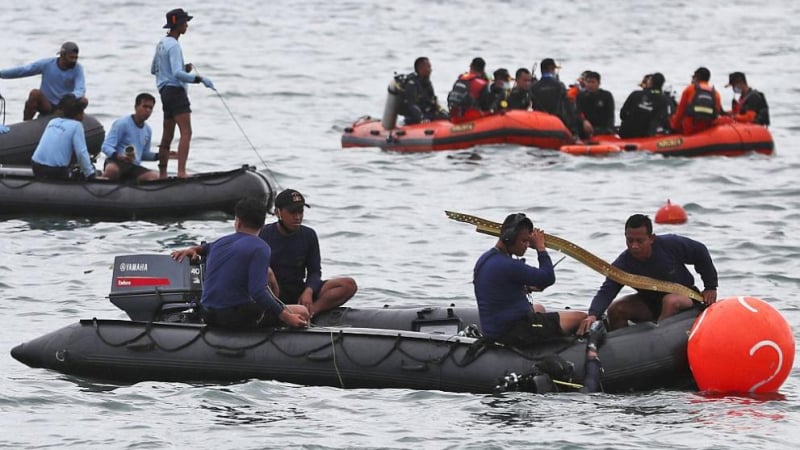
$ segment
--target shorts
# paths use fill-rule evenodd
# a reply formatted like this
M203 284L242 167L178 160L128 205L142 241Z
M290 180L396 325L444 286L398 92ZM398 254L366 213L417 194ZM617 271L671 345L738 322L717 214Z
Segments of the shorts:
M251 330L278 326L280 322L278 318L264 311L255 303L247 303L233 307L219 309L209 308L203 308L201 313L206 324L210 326L223 328L240 331L243 330Z
M36 177L45 178L67 180L71 179L71 172L69 167L55 167L37 163L32 161L31 164L33 173Z
M643 290L636 292L642 301L648 308L653 315L652 321L656 321L660 317L663 307L663 300L664 296L668 295L667 293L647 290ZM694 285L690 289L700 292Z
M306 288L305 284L291 284L283 285L279 284L279 299L286 304L299 304L299 297ZM320 286L320 290L312 296L312 301L316 301L318 299L318 295L327 280L323 280Z
M165 86L160 91L160 95L162 104L162 108L165 120L169 119L173 119L178 115L186 113L191 113L190 102L186 91L183 87L169 86Z
M139 176L150 171L146 168L132 163L126 160L118 159L114 155L113 157L106 159L104 165L104 169L111 161L119 167L120 181L133 181L137 180Z
M535 345L546 340L562 336L563 332L560 325L560 320L559 313L553 312L540 313L531 311L526 317L514 323L508 332L507 332L496 341L504 344L516 347L527 347Z

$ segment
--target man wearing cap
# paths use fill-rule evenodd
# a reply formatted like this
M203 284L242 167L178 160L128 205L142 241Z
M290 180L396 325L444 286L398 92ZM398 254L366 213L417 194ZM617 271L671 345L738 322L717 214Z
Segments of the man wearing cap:
M295 303L306 306L312 315L332 309L343 304L355 294L357 287L355 280L348 277L322 280L320 248L317 234L312 228L302 225L304 214L304 208L308 207L302 194L295 190L287 189L278 194L275 201L275 211L278 221L264 227L258 235L272 248L272 258L270 268L275 278L270 280L273 291L287 304Z
M533 110L545 112L559 117L567 128L577 135L578 129L574 104L567 98L567 90L564 84L558 79L557 70L560 66L551 58L545 58L540 63L541 78L531 87L532 106Z
M715 120L722 110L720 94L709 84L710 76L710 70L704 67L700 67L693 74L691 84L684 89L676 110L671 119L670 124L672 130L678 133L691 134L706 130L712 127Z
M726 87L732 87L734 93L739 95L739 99L733 99L732 104L731 117L738 122L747 122L760 124L766 126L770 125L768 105L763 93L749 87L744 72L734 72L729 74L729 81Z
M398 113L404 116L406 125L416 124L425 121L448 119L449 115L438 103L433 86L430 79L432 71L432 66L428 57L418 57L414 63L414 72L405 76L403 84L403 102Z
M180 135L177 154L178 164L177 176L182 178L188 176L186 168L192 132L191 123L191 110L187 92L187 83L201 83L209 89L216 90L210 78L189 73L193 70L193 64L185 64L181 48L178 39L188 30L188 23L193 17L182 9L173 9L166 14L166 23L163 27L169 30L166 36L159 41L151 66L151 74L155 75L157 87L161 97L164 116L162 138L159 147L159 177L166 178L168 161L170 157L170 148L176 125L179 127Z
M620 138L631 138L653 136L660 132L664 132L669 129L669 121L671 105L670 98L663 94L662 89L665 79L663 74L658 72L646 75L643 81L643 89L632 92L628 97L620 110L621 124L619 130Z
M73 42L68 41L63 43L57 57L44 58L30 64L23 66L0 70L0 79L10 79L41 75L40 88L31 90L24 109L23 120L31 120L38 113L44 115L52 113L62 98L67 94L72 94L85 107L89 104L85 96L85 81L82 65L78 63L79 47Z

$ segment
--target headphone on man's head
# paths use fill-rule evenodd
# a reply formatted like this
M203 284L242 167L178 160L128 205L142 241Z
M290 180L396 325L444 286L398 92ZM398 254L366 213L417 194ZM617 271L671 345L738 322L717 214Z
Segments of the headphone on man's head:
M501 227L500 239L506 246L513 244L514 241L522 226L522 225L526 225L529 229L533 229L533 222L523 213L515 213L507 217Z

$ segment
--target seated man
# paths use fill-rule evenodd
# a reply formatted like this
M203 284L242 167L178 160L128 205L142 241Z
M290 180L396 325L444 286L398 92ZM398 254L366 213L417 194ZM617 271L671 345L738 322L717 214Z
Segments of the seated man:
M95 179L95 169L92 163L87 147L84 128L81 122L84 117L84 104L71 94L66 94L56 107L63 112L63 117L57 117L50 120L32 156L32 169L35 176L68 180L74 177L71 172L70 166L73 155L77 158L83 179Z
M157 172L149 170L141 165L142 160L154 161L158 160L158 154L150 151L152 131L149 125L145 123L152 113L155 103L155 99L151 94L141 93L136 97L134 114L116 120L106 137L101 150L106 156L104 171L104 177L112 180L133 181L157 180L160 176Z
M527 110L531 110L531 99L530 90L532 83L532 76L530 71L526 68L519 68L515 74L515 84L508 96L508 109Z
M705 305L712 305L716 300L716 292L718 281L717 272L707 248L701 243L683 236L669 234L657 236L653 234L652 222L646 215L636 214L629 217L625 225L625 235L627 248L612 264L616 267L633 274L681 284L694 289L694 278L684 265L692 264L701 276L705 287L702 293ZM624 286L607 277L590 304L588 316L581 324L578 334L583 333L608 309L608 320L611 330L626 327L628 322L659 321L692 307L694 301L685 295L645 290L639 290L635 293L624 296L611 302Z
M314 230L302 224L304 216L304 208L308 206L302 194L292 189L287 189L278 194L275 201L275 211L278 221L265 226L258 235L271 247L273 256L270 266L275 278L270 285L277 296L287 304L297 303L308 308L312 316L317 313L332 309L343 304L357 292L356 282L351 278L335 278L322 281L321 268L321 260L318 237Z
M404 116L406 125L416 124L424 121L439 120L443 120L449 117L448 113L438 103L433 86L430 79L432 71L432 66L428 57L418 57L414 63L414 69L415 71L405 76L403 86L403 102L398 113Z
M509 104L508 99L511 89L511 83L512 79L507 69L501 68L496 70L493 74L494 79L487 89L489 89L488 98L489 111L494 113L508 109Z
M615 108L613 95L607 90L600 88L601 77L599 73L594 71L584 72L584 79L585 89L578 93L576 99L576 107L578 115L582 121L581 124L582 137L587 138L599 134L615 134L614 124L615 118Z
M768 104L763 93L749 87L744 73L740 72L734 72L729 75L729 82L725 87L732 87L735 94L739 94L739 100L733 99L732 104L731 117L738 122L748 122L760 124L766 126L770 124Z
M489 109L489 102L488 79L485 73L485 62L483 58L477 57L471 61L469 72L460 75L448 95L448 105L450 112L450 120L456 123L469 121L481 117L484 111Z
M72 94L84 108L88 105L88 101L85 97L85 81L82 65L77 62L79 50L78 46L73 42L63 42L57 58L45 58L24 66L0 70L0 79L9 79L26 77L41 74L40 88L31 90L24 109L23 120L32 120L37 112L42 115L50 114L55 111L56 106L65 95Z
M265 222L266 207L261 199L245 198L236 203L234 227L235 232L206 245L172 253L172 257L179 261L187 256L194 257L200 254L206 256L203 290L201 300L203 318L207 324L234 330L241 330L277 326L282 322L293 327L307 327L309 322L309 314L305 307L298 305L284 305L269 291L267 275L271 255L269 246L257 236Z
M676 110L671 119L670 124L672 130L678 133L691 134L711 128L715 120L722 112L720 94L709 84L710 72L706 67L699 67L692 76L692 83L685 88L682 94Z
M476 262L473 274L474 289L479 311L479 317L484 336L504 344L521 347L531 346L546 339L574 333L587 314L578 311L546 312L541 304L532 305L526 296L529 292L542 290L556 281L552 262L545 248L545 237L542 231L534 228L532 223L523 213L509 215L502 224L500 237L493 248L485 252ZM528 266L523 259L513 258L523 256L532 242L538 254L539 268Z
M619 132L620 138L630 138L652 136L669 130L670 104L669 98L663 94L662 89L665 80L663 74L655 73L646 76L643 81L644 87L640 90L632 92L627 98L620 111L621 123Z

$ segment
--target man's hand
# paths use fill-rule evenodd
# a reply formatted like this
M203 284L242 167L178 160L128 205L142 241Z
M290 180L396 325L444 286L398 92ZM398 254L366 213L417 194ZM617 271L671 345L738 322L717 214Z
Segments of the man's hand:
M702 292L704 304L709 305L709 306L715 303L717 299L717 293L716 289L707 289Z
M288 325L288 326L298 328L304 328L308 326L308 321L298 314L291 312L288 308L283 310L279 316L280 320Z
M580 324L576 332L576 336L582 336L586 334L589 330L592 324L598 320L594 315L588 315Z
M179 262L182 262L184 258L188 257L192 260L196 260L200 256L198 252L198 247L192 247L182 250L178 250L171 252L171 258Z

